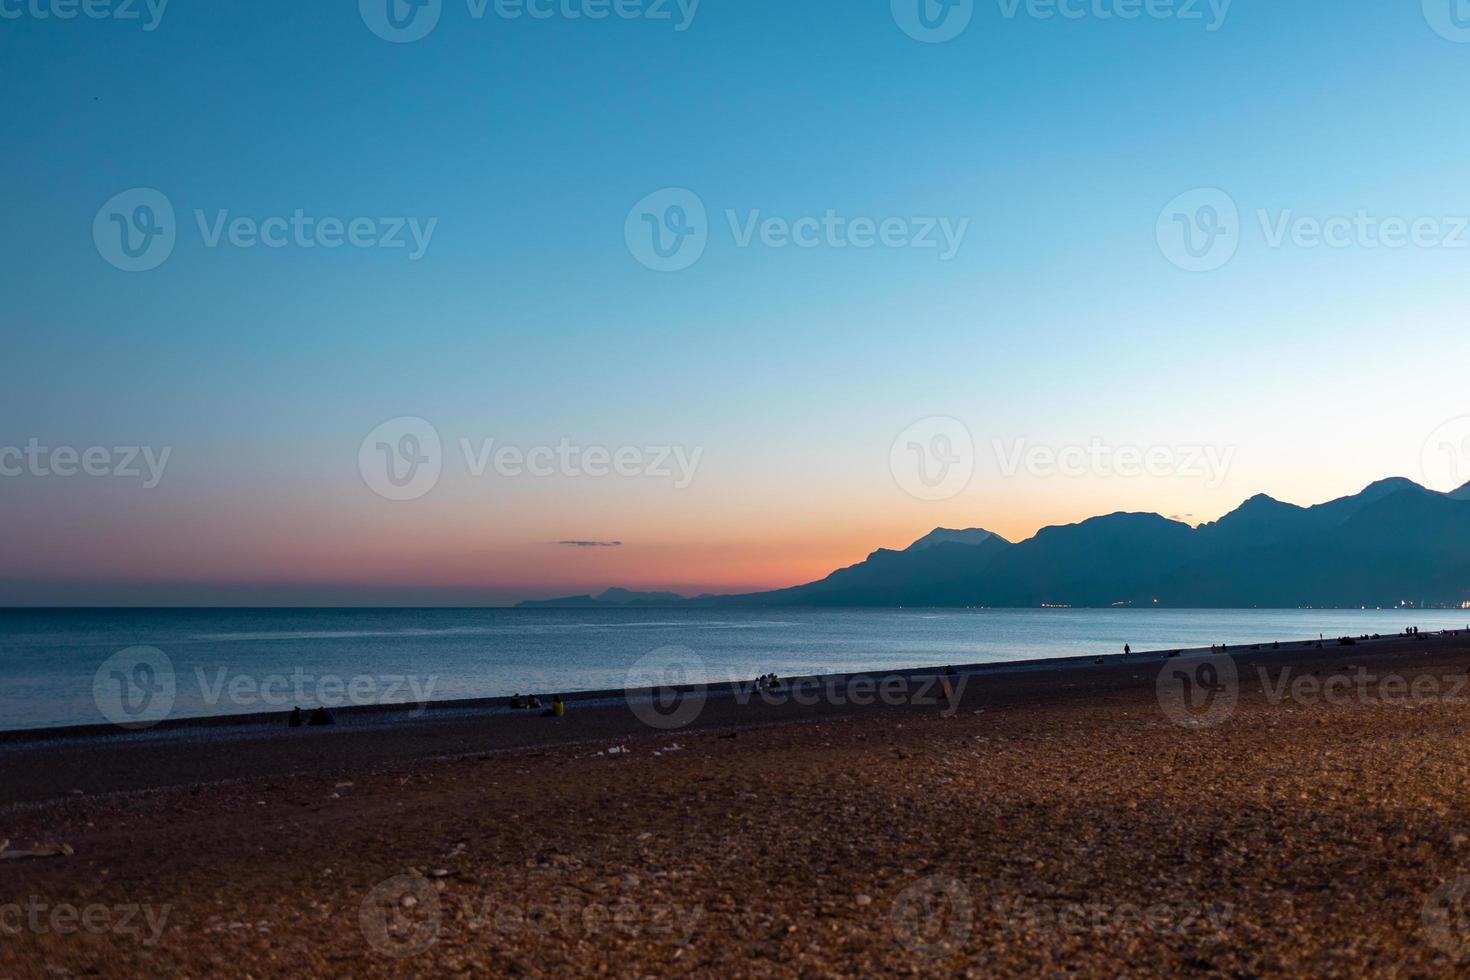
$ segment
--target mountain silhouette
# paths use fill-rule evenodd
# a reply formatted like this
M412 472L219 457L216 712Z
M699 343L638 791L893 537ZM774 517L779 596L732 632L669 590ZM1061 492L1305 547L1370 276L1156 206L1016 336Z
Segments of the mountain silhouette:
M982 529L935 529L901 552L883 549L816 582L768 592L681 600L678 604L699 607L760 606L869 607L930 606L1036 607L1045 605L1095 607L1122 605L1219 608L1376 607L1406 603L1457 606L1470 599L1470 485L1448 494L1431 491L1405 478L1378 481L1356 494L1306 508L1257 494L1215 522L1195 527L1151 513L1118 513L1045 529L1017 544Z

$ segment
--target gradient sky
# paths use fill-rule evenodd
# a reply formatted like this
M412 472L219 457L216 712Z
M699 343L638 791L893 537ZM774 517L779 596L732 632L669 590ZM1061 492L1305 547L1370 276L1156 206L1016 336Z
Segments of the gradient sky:
M1101 18L1117 0L1085 0L1082 19L1042 18L982 0L960 36L932 45L906 35L886 1L703 0L685 31L673 20L472 17L465 0L446 0L436 29L412 44L375 37L355 2L170 3L153 31L135 21L37 18L54 0L0 0L0 63L6 94L0 172L6 203L0 262L4 355L0 445L171 447L159 486L123 477L0 476L0 603L502 602L621 586L723 592L792 585L943 526L983 526L1018 540L1042 526L1125 509L1210 521L1256 492L1313 504L1398 474L1444 489L1469 478L1470 392L1470 234L1455 219L1470 214L1469 44L1414 3L1236 0L1215 31L1202 20ZM428 250L206 247L193 212L438 220ZM458 440L532 446L678 446L703 452L695 479L472 476ZM726 213L970 221L958 255L943 262L933 249L739 246ZM1215 447L1232 453L1223 474L1005 473L992 441L1033 446ZM624 242L625 219L640 198L669 187L692 190L708 209L708 249L690 269L662 274L642 266ZM430 493L410 501L383 499L359 473L359 446L380 423L405 415L429 420L443 439L442 475ZM93 245L93 220L110 197L139 186L163 192L177 212L177 247L156 270L120 272ZM1195 188L1221 188L1239 208L1238 251L1221 269L1191 273L1171 263L1155 232L1164 205ZM1259 212L1433 220L1460 247L1271 247ZM942 501L911 495L889 461L895 438L916 421L941 415L961 421L975 443L973 479Z

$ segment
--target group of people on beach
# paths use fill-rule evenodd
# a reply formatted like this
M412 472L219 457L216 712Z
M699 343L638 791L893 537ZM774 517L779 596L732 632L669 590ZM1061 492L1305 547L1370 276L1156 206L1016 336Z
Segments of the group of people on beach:
M778 676L774 673L771 673L762 675L755 680L756 690L767 690L776 691L781 689L781 682Z
M511 699L510 706L514 710L542 710L542 717L563 717L565 713L565 704L561 695L555 695L549 708L543 709L543 705L539 696L533 694L524 698L517 692Z
M288 719L288 727L296 728L305 726L318 727L335 725L335 716L330 709L320 706L313 710L309 717L305 716L301 708L298 706L293 708Z

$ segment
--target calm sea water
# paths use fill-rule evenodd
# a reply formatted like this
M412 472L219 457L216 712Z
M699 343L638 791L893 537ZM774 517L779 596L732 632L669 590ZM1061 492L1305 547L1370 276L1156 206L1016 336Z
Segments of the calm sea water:
M393 703L623 687L636 664L674 659L705 681L745 680L770 670L785 675L1117 653L1125 643L1147 650L1397 631L1411 624L1425 629L1466 628L1470 611L1165 610L871 610L617 611L401 610L0 610L0 730L114 721L124 684L158 692L169 717L216 716L328 704Z

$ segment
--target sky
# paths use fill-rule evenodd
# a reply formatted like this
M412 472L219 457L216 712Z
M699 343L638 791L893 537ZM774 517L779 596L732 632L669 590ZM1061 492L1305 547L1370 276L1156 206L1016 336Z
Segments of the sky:
M1209 522L1258 492L1310 505L1397 474L1443 490L1469 481L1470 135L1463 96L1470 78L1470 13L1440 0L1394 4L1248 0L845 0L470 0L195 3L125 0L0 0L0 182L7 200L0 244L0 604L505 603L623 586L698 594L796 585L940 527L986 527L1016 541L1043 527L1126 509Z

